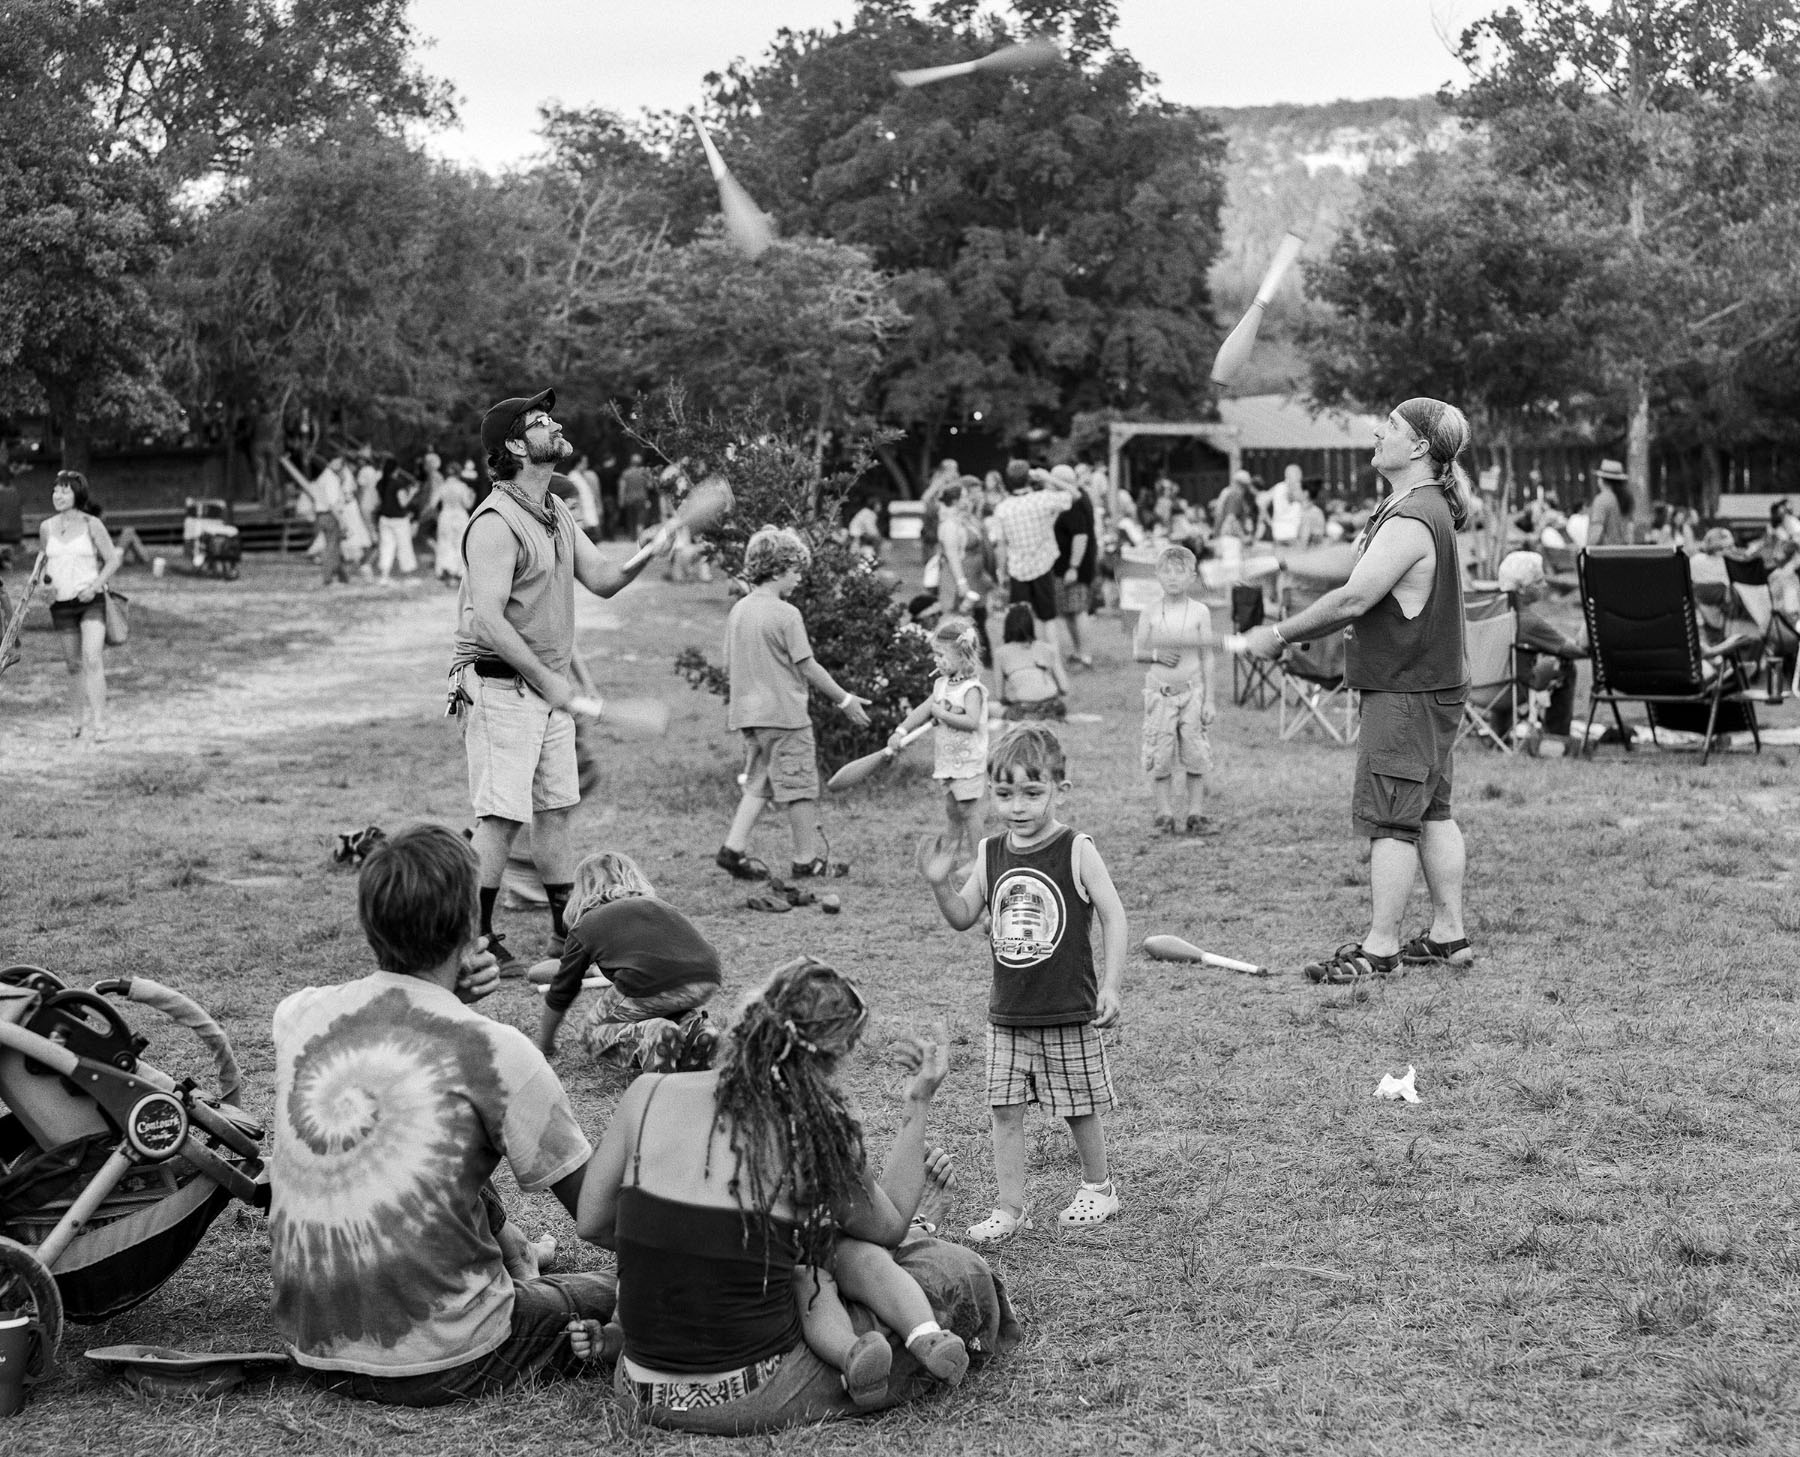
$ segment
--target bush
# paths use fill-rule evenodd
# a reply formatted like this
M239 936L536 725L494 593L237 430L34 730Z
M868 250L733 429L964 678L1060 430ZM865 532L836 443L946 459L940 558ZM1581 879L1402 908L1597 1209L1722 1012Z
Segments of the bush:
M679 394L652 403L625 423L632 434L668 459L684 461L687 476L696 482L717 471L730 481L736 504L729 518L701 538L709 559L733 580L740 575L749 536L766 524L796 529L812 550L812 563L789 599L802 613L815 657L845 689L869 700L870 727L858 730L834 705L812 695L812 714L821 760L828 772L853 758L879 749L907 712L929 694L934 671L927 636L908 621L888 582L852 549L841 525L843 497L868 463L867 450L857 452L846 472L821 477L809 447L791 435L762 432L752 419L690 416ZM674 669L694 687L728 697L728 678L700 646L688 645L677 656Z

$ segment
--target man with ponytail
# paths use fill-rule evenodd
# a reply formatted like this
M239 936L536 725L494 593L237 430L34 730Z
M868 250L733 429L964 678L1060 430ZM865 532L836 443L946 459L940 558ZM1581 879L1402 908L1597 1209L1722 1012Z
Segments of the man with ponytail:
M1347 583L1290 617L1252 630L1246 650L1273 660L1291 644L1346 631L1346 682L1361 693L1361 724L1351 810L1355 831L1371 840L1372 917L1367 936L1304 968L1313 981L1344 983L1390 974L1404 963L1467 966L1475 959L1463 928L1464 841L1451 813L1452 751L1467 689L1461 568L1454 533L1466 521L1468 477L1460 459L1470 442L1470 427L1460 409L1422 396L1399 405L1377 427L1373 465L1392 489L1359 538L1357 562ZM1428 931L1404 941L1401 926L1417 871L1422 863L1434 916Z

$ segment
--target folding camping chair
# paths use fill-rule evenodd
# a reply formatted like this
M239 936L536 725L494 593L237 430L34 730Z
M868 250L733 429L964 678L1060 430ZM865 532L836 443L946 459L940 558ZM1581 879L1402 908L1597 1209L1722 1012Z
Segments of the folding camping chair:
M1593 673L1589 718L1577 751L1584 754L1599 705L1607 702L1628 750L1633 744L1618 705L1632 701L1645 703L1653 742L1658 728L1701 733L1703 766L1719 736L1748 728L1760 753L1760 733L1738 653L1756 644L1753 636L1738 634L1710 646L1702 643L1688 556L1671 545L1588 548L1577 558L1583 608L1588 630Z
M1356 697L1345 681L1346 644L1342 632L1334 631L1323 638L1291 645L1274 665L1278 676L1278 733L1282 742L1294 738L1310 723L1315 723L1337 744L1355 743L1359 728ZM1282 594L1282 618L1291 617L1322 594L1289 587Z
M1241 706L1252 703L1259 709L1264 709L1280 697L1273 666L1268 660L1245 653L1237 653L1232 656L1234 705ZM1232 586L1230 599L1232 632L1245 634L1265 622L1265 601L1261 584Z
M1779 704L1789 690L1800 696L1800 631L1789 616L1776 607L1770 585L1770 570L1766 561L1757 556L1741 560L1727 554L1721 559L1741 618L1753 626L1760 637L1755 666L1746 668L1753 677L1761 674L1764 684L1763 696L1770 704Z
M1465 596L1465 648L1470 680L1456 742L1472 734L1510 755L1532 726L1527 694L1522 693L1516 651L1517 613L1509 593L1471 593ZM1507 737L1496 731L1493 722L1493 711L1504 703L1506 707Z

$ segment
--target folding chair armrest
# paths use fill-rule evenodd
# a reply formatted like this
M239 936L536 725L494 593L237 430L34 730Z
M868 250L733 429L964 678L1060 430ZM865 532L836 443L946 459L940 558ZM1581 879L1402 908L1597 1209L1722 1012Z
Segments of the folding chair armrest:
M1701 654L1703 658L1710 659L1735 655L1748 650L1761 650L1763 639L1759 636L1741 633L1734 633L1717 644L1701 644Z

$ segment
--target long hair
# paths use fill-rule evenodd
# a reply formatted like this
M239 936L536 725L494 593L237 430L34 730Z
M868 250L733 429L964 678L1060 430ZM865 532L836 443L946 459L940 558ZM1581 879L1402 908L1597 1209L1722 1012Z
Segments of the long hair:
M797 1257L806 1263L827 1264L839 1216L859 1186L866 1162L862 1128L830 1078L841 1060L856 1046L867 1019L867 1009L855 987L828 963L803 956L776 969L746 1005L725 1041L718 1073L714 1126L725 1125L737 1164L728 1188L742 1209L766 1214L784 1194L795 1211L800 1231Z
M1436 473L1434 482L1442 492L1449 507L1454 527L1461 530L1468 518L1468 497L1472 482L1460 458L1470 444L1471 432L1466 416L1456 407L1430 397L1415 397L1399 405L1396 412L1428 446L1429 456Z
M619 899L631 897L656 898L656 891L633 858L620 852L606 851L585 857L576 868L573 888L565 913L565 924L572 926L586 913L600 905Z

